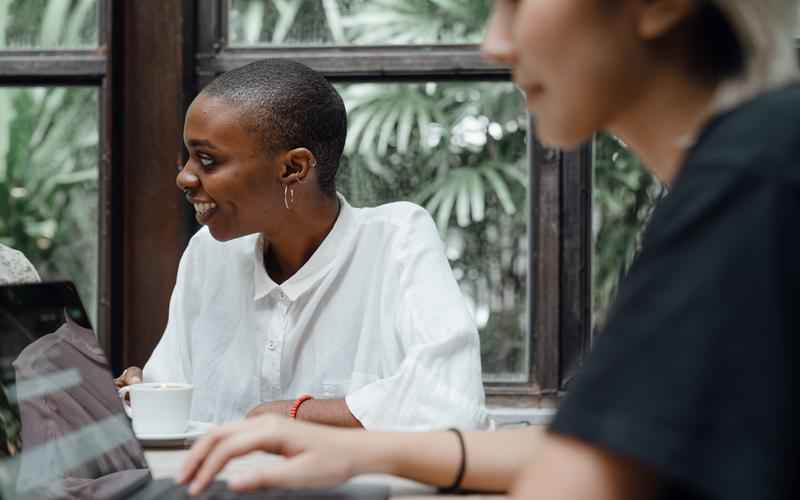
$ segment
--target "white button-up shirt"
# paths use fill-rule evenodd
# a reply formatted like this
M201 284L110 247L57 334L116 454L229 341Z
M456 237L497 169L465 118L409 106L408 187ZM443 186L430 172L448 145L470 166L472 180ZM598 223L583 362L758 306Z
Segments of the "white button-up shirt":
M452 274L437 229L426 210L404 201L373 208L353 208L340 196L341 210L335 225L308 262L294 275L279 286L268 276L263 264L264 242L257 234L222 243L214 240L205 227L193 236L182 258L170 304L168 327L144 369L144 381L185 382L194 384L192 419L217 423L242 418L252 407L269 400L291 400L306 392L318 398L344 398L350 411L368 429L423 429L450 426L481 429L487 425L477 329Z

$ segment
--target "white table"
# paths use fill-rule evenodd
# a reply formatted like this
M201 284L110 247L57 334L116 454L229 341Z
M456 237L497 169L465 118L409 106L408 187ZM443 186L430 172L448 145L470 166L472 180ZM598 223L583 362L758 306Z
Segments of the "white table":
M375 474L360 476L350 481L354 483L367 484L380 484L389 486L392 498L400 497L404 500L442 500L443 496L435 496L435 488L412 481L388 475ZM154 448L145 450L145 455L154 478L173 478L177 476L188 450L184 449L161 449ZM267 467L284 458L278 456L264 453L254 453L231 461L218 477L225 480L238 472L254 467ZM502 500L506 497L500 496L479 495L474 497L483 500ZM470 498L470 496L459 496L459 498Z

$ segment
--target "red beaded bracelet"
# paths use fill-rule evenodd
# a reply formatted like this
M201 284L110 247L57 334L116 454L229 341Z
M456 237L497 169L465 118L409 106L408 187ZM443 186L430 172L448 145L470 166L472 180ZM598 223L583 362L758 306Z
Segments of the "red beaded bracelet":
M302 394L295 400L289 411L289 417L295 419L297 418L297 414L300 407L304 402L314 398L310 395L306 394Z

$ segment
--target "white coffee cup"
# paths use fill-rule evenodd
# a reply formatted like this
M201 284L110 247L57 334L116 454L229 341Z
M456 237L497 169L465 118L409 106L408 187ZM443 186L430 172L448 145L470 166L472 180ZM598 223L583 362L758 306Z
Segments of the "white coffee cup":
M134 431L139 436L145 435L150 436L180 434L186 432L189 422L193 388L192 384L176 383L140 383L121 388L119 392L126 413L132 419ZM130 405L124 400L127 393L130 398Z

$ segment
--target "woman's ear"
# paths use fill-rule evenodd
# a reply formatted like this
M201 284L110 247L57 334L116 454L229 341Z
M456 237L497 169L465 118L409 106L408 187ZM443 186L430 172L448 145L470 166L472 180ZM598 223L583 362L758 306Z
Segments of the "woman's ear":
M281 173L281 180L288 185L296 182L303 183L311 172L316 165L316 159L311 151L303 147L289 150L284 154Z
M671 31L691 16L696 11L698 2L695 0L639 0L638 35L645 40L654 40L659 38Z

